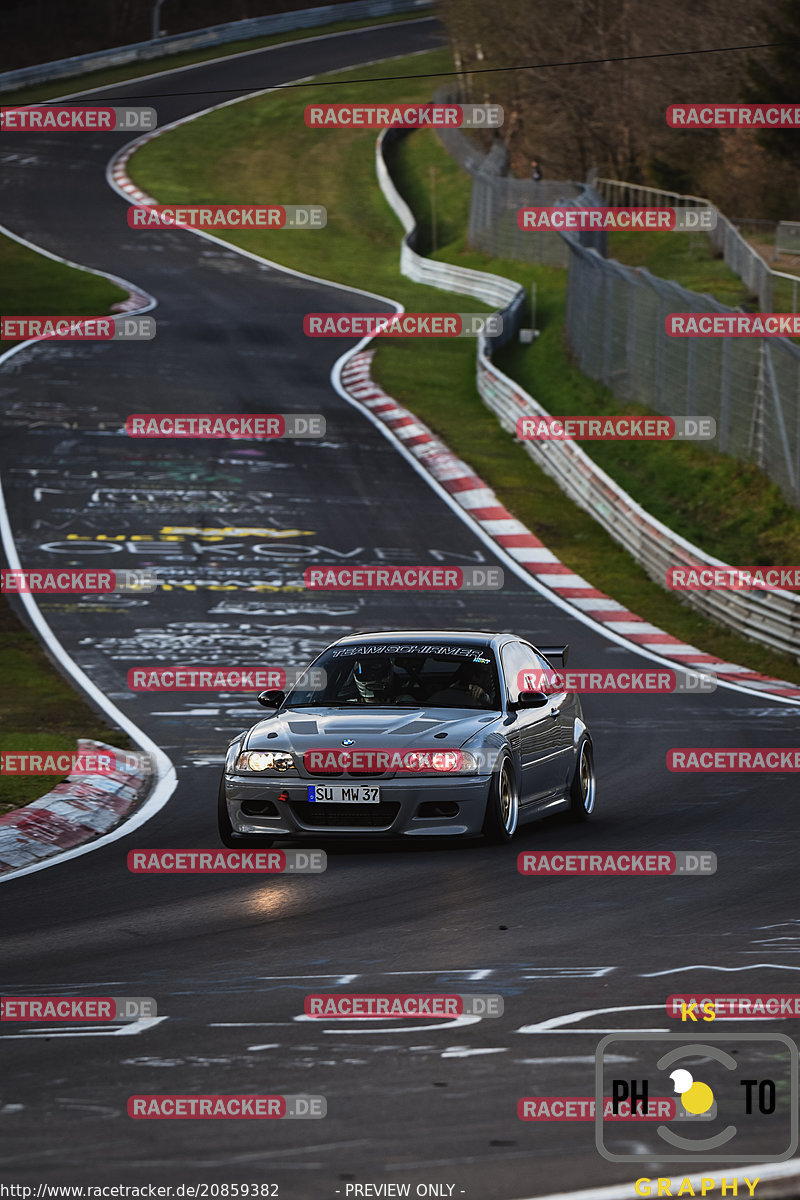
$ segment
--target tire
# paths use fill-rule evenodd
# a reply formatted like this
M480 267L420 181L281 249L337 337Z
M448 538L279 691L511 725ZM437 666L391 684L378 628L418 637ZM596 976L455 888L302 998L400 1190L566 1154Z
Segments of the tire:
M486 814L482 830L485 840L492 844L505 844L511 842L517 829L519 813L519 797L511 760L506 754L501 760L492 777L487 803Z
M578 758L569 791L569 818L574 821L586 821L594 810L596 795L596 779L593 758L592 743L586 738L580 743Z
M219 786L217 812L219 837L225 847L236 849L243 848L270 848L274 843L275 839L236 834L233 830L228 813L225 795L225 781L223 773Z

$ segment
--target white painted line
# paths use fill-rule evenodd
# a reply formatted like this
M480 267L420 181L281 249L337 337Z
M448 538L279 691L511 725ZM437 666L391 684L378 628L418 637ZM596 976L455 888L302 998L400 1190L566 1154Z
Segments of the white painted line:
M570 1024L587 1018L609 1014L650 1010L665 1012L665 1004L646 1004L642 1005L618 1006L578 1011L559 1015L534 1024L525 1025L517 1029L517 1033L544 1033L557 1031L563 1033L602 1033L619 1032L623 1034L646 1032L670 1032L669 1028L648 1030L640 1029L629 1029L619 1030L618 1025L608 1029L566 1029Z
M437 1029L454 1029L458 1027L473 1025L482 1021L484 1017L462 1015L443 1022L430 1022L420 1025L408 1025L404 1023L405 1018L397 1018L398 1025L390 1026L363 1028L324 1028L319 1032L336 1036L345 1035L380 1034L393 1034L426 1031ZM292 1019L296 1022L310 1022L319 1025L323 1023L321 1018L299 1014ZM384 1017L348 1017L347 1021L369 1022L387 1019Z
M440 1056L442 1058L464 1058L482 1055L503 1053L508 1051L509 1047L485 1048L454 1047L443 1051Z
M649 973L644 973L639 977L648 978L657 977L691 971L692 972L700 971L739 972L758 969L769 969L793 971L800 971L800 965L794 966L769 963L759 963L740 966L728 967L703 964L699 964Z
M30 1040L45 1035L49 1038L118 1036L126 1036L139 1034L166 1020L167 1016L142 1017L135 1021L119 1027L101 1028L94 1027L75 1029L66 1029L62 1026L53 1028L32 1030L26 1033L18 1034L4 1034L1 1040Z

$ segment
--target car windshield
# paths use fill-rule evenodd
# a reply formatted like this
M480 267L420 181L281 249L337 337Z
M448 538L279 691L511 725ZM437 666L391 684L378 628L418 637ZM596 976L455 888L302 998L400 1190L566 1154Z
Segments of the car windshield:
M317 660L307 674L324 672L324 687L312 688L307 677L301 678L286 700L285 707L393 706L495 710L500 708L497 672L491 649L478 645L429 645L425 643L367 643L330 648Z

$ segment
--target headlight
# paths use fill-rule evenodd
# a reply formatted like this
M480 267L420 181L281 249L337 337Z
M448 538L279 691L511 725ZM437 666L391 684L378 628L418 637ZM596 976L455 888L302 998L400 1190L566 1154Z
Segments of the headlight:
M454 750L443 750L432 753L430 762L433 771L444 774L472 774L477 772L478 764L476 757L468 751Z
M237 770L247 770L259 772L274 770L283 772L294 768L294 762L291 754L283 751L253 751L240 754L236 764Z

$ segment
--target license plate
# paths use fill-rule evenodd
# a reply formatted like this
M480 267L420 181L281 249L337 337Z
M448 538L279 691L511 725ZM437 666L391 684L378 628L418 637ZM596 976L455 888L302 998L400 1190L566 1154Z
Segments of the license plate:
M380 802L380 788L376 786L317 785L308 785L308 802L313 803L366 804L376 804Z

